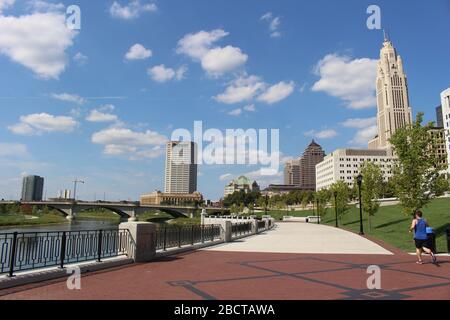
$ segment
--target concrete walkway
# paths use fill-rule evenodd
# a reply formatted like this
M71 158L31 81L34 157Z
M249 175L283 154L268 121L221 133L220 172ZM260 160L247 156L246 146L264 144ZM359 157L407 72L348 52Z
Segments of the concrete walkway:
M290 223L278 223L273 230L254 237L245 238L237 241L205 249L209 251L259 252L272 253L307 253L330 254L380 254L389 255L393 254L375 243L356 234L341 229L319 224L288 222Z

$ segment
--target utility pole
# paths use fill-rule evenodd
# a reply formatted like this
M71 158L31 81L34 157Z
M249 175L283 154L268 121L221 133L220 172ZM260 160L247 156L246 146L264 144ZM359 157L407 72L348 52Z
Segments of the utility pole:
M76 193L77 183L82 183L84 184L85 182L81 180L77 180L79 179L77 178L73 181L74 185L74 189L73 196L75 202L76 200Z

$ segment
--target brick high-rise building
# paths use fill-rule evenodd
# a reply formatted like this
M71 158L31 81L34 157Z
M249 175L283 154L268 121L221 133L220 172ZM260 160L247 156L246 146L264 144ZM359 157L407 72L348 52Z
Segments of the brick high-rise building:
M305 150L303 154L300 158L288 161L285 165L284 172L284 181L285 185L291 185L298 186L304 189L315 190L316 184L316 172L315 165L323 161L325 153L320 145L313 140Z
M322 162L325 156L325 153L321 146L313 140L305 150L300 160L300 186L305 189L316 190L316 165L321 162Z

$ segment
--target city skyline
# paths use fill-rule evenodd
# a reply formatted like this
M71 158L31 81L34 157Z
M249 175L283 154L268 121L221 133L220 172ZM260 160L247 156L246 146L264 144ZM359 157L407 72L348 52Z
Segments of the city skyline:
M80 31L55 34L40 26L49 39L42 44L28 43L28 50L53 50L53 62L36 55L28 59L20 56L20 48L0 36L0 104L3 115L0 120L0 198L19 197L23 173L45 176L47 197L56 196L58 190L69 189L76 176L87 182L76 191L79 198L88 199L106 194L108 199L137 199L140 194L164 188L164 146L175 128L192 128L194 120L202 120L208 128L279 128L282 160L298 157L313 137L328 153L338 148L351 147L365 148L376 130L376 110L375 91L376 63L383 40L383 31L366 29L368 1L350 1L338 4L330 3L299 4L292 1L283 6L272 0L262 4L255 1L237 5L226 2L188 1L178 2L176 11L164 2L140 1L141 6L127 11L129 1L119 1L120 8L113 6L113 1L98 3L79 1L83 19ZM450 85L448 74L441 71L450 69L450 45L445 41L447 2L438 0L432 9L417 1L406 4L379 1L382 17L382 26L388 29L394 45L401 53L408 79L410 101L414 114L424 110L426 120L435 120L434 108L440 104L440 93ZM275 177L259 176L259 166L232 165L220 166L199 165L198 190L211 200L220 198L226 183L241 175L254 179L263 187L270 183L283 183L283 164ZM66 1L50 2L38 8L34 1L16 1L12 6L0 7L0 26L9 36L20 37L7 21L32 35L29 20L47 14L49 23L60 27L61 7L71 5ZM345 15L335 13L337 5ZM419 19L421 14L434 18Z

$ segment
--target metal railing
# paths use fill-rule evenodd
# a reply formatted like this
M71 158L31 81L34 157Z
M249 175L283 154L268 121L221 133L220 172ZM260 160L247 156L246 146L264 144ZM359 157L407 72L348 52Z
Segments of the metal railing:
M0 274L7 273L12 277L15 272L54 266L58 266L62 269L65 264L85 261L96 260L99 262L104 258L119 256L123 255L134 256L135 244L133 239L128 230L122 229L105 230L65 231L48 232L0 233Z
M165 225L157 228L155 235L156 250L167 250L168 248L181 247L187 245L193 245L198 243L211 242L221 238L221 225L202 225L180 226L169 226Z
M264 220L259 221L257 222L257 226L258 232L263 231L261 230L265 230L266 226L266 221Z
M244 222L242 223L238 223L232 224L232 238L234 238L238 237L252 233L252 223L250 222Z

